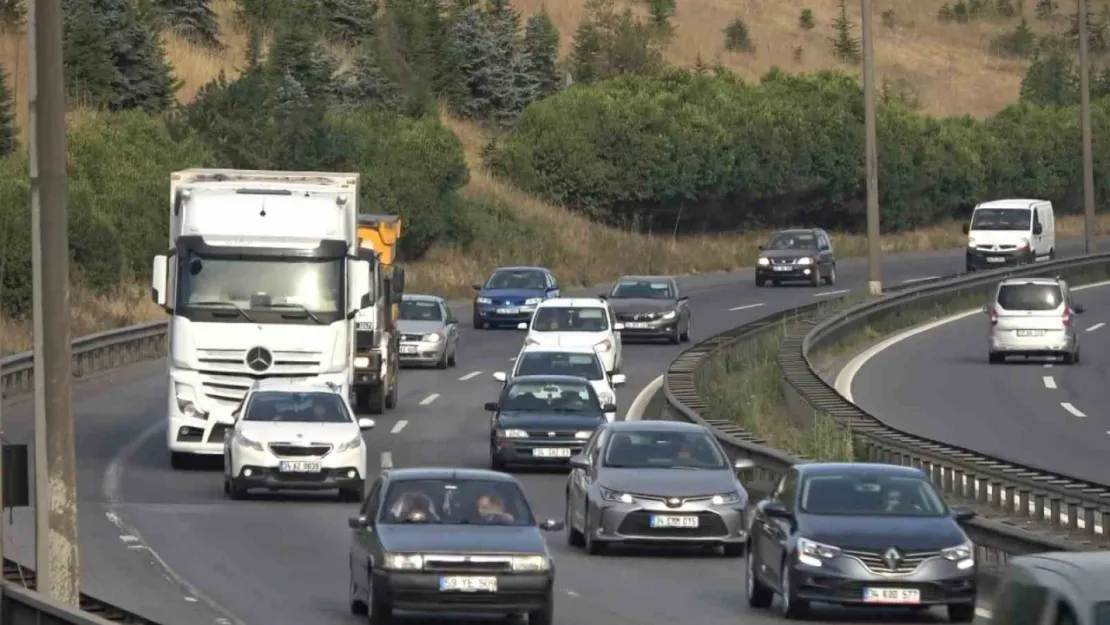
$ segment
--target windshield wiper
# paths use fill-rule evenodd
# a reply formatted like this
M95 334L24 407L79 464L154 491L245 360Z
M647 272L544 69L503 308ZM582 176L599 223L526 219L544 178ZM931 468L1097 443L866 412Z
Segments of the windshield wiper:
M221 306L233 309L240 315L248 321L253 323L253 319L247 314L243 308L232 302L219 300L204 300L206 301L190 302L186 306L193 307L198 307Z
M313 319L317 324L324 325L324 322L306 307L302 304L296 303L283 303L281 304L272 304L269 308L295 308L305 313L309 317Z

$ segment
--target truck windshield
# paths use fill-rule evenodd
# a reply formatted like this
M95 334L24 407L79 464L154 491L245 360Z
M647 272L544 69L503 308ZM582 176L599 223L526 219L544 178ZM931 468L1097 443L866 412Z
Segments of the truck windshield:
M343 258L321 259L254 259L239 257L203 257L190 253L183 261L178 280L178 309L202 310L247 317L246 321L267 322L330 323L343 313L345 301L344 274L345 262Z

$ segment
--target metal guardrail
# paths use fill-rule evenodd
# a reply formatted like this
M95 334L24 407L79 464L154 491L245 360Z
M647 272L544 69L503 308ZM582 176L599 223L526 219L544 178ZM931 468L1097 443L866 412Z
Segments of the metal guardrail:
M810 461L770 447L761 438L730 421L707 420L700 414L708 407L703 398L712 358L741 348L779 329L784 332L777 357L783 373L787 403L799 419L812 419L815 413L823 413L848 430L868 461L914 466L923 469L947 496L970 502L982 514L964 525L987 571L1005 562L1009 555L1041 551L1092 549L1102 545L1095 531L1110 512L1110 487L1045 472L897 431L844 399L816 373L809 357L866 327L894 323L907 311L946 304L982 294L983 302L1001 279L1012 276L1059 276L1075 284L1110 278L1110 254L1095 255L967 275L948 276L887 290L882 297L842 310L844 299L782 311L706 339L688 348L671 363L664 376L665 417L687 420L709 426L731 455L750 459L755 463L754 490L767 490L789 466Z
M47 624L102 625L112 622L134 625L158 625L154 621L82 593L79 611L53 602L34 590L36 578L34 570L7 559L3 560L3 583L0 587L3 615L16 625L24 623ZM72 345L73 375L78 378L117 367L165 356L168 322L161 321L99 333L75 340ZM4 399L33 391L34 385L33 352L25 352L0 359L0 387Z

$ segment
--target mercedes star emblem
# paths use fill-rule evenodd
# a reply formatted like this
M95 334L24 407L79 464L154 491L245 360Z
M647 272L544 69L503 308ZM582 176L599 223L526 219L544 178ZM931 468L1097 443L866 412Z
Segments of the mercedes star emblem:
M258 372L263 372L269 369L273 363L273 357L270 351L262 347L256 347L249 350L246 355L245 361L249 369Z
M883 558L887 566L892 571L896 571L902 559L902 556L896 548L892 547L884 552Z

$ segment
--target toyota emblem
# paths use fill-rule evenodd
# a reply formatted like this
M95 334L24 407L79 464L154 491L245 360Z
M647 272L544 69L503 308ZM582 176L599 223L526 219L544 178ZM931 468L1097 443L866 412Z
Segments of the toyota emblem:
M678 498L671 498L667 501L670 505L675 506L679 505L682 501Z
M548 432L548 437L551 438L555 437L557 433L553 432Z
M269 369L273 363L273 357L270 351L262 347L256 347L248 350L245 360L247 366L252 370L258 372L263 372Z
M902 556L896 548L892 547L884 552L883 558L887 566L891 571L895 571L902 560Z

